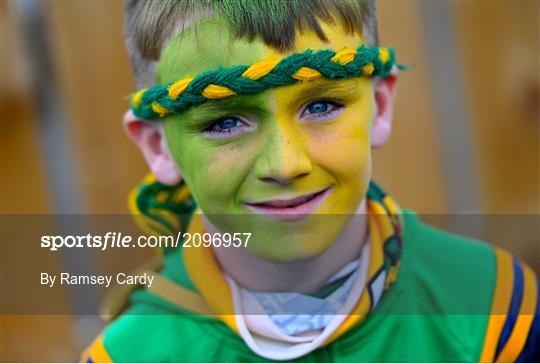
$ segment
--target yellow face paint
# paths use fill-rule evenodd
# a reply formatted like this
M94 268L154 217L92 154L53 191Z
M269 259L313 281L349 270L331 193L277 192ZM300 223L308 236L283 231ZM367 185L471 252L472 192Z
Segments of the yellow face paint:
M334 197L327 199L318 212L325 214L349 214L354 212L367 189L370 175L370 126L374 110L374 101L371 79L325 80L301 83L269 91L273 101L273 110L279 124L283 125L284 134L287 129L284 125L300 125L302 140L294 141L299 145L303 145L313 165L326 170L339 182ZM302 52L309 48L315 50L330 48L335 50L352 49L363 41L361 36L346 33L338 27L322 23L322 27L329 41L323 43L315 33L304 33L299 36L291 53ZM298 104L307 102L313 98L341 100L345 103L343 111L329 123L301 123L297 119ZM267 57L285 56L270 48L266 48ZM312 91L318 89L325 90L314 95ZM282 161L291 164L295 163L294 159ZM291 104L290 100L299 100ZM321 181L314 185L326 183Z
M297 76L306 81L248 96L234 96L228 99L211 101L193 108L183 114L170 116L165 122L165 131L170 150L198 204L211 222L222 232L252 232L247 248L255 254L266 259L285 261L308 258L323 252L333 243L357 209L366 193L371 173L370 128L374 110L373 88L370 79L328 80L308 70L299 70ZM360 36L346 33L341 27L321 24L329 42L322 41L312 32L298 34L294 50L282 54L258 41L250 42L232 39L220 42L227 29L211 20L200 25L197 40L188 30L172 41L165 51L158 67L158 83L170 82L212 69L239 64L256 64L248 73L255 78L264 73L273 61L289 54L307 50L355 48L362 40ZM348 51L344 51L339 60L346 62ZM283 211L297 211L291 215ZM261 59L270 61L254 63Z

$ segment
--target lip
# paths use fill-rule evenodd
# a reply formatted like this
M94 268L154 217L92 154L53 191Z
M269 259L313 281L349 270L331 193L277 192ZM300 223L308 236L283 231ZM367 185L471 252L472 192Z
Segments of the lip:
M324 201L331 191L330 187L308 194L289 199L282 199L269 200L253 203L245 203L245 206L252 211L258 214L264 215L281 220L293 220L300 219L314 212L319 205Z

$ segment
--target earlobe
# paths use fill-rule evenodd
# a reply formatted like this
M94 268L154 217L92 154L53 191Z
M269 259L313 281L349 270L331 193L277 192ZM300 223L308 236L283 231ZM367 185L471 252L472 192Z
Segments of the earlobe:
M397 77L397 67L396 70L391 76L375 81L374 87L375 97L375 113L371 133L371 145L374 149L382 146L386 143L390 136L392 131L393 111L395 97Z
M180 172L168 150L161 123L157 123L147 122L137 118L132 111L128 111L124 116L124 124L126 132L129 137L138 147L141 151L152 172L161 183L168 185L174 185L179 183L182 179Z

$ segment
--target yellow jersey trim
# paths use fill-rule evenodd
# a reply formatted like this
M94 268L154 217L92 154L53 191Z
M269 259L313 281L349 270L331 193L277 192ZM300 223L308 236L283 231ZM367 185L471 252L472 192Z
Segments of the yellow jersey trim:
M497 362L515 362L523 349L526 343L531 326L533 321L538 297L536 277L532 269L525 264L520 263L524 273L524 290L518 316L514 325L511 335L497 358Z
M88 362L97 363L113 363L112 359L105 349L103 341L103 337L100 335L95 340L83 353L81 357L81 362L88 363Z
M496 259L496 280L494 296L487 328L482 352L480 358L480 363L493 362L498 342L507 317L507 313L510 305L513 288L514 272L512 264L512 257L509 253L502 249L494 247L494 251Z

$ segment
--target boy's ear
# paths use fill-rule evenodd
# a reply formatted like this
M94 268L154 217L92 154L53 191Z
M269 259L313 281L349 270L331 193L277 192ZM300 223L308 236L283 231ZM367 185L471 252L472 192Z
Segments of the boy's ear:
M146 122L136 117L131 110L124 114L124 125L127 134L130 138L139 148L142 152L147 163L159 182L166 185L174 185L179 183L182 179L181 174L168 150L161 123Z
M374 84L375 100L375 115L372 126L371 133L371 147L376 148L383 146L389 138L392 131L393 111L396 89L396 83L398 75L397 66L390 76L376 80Z

